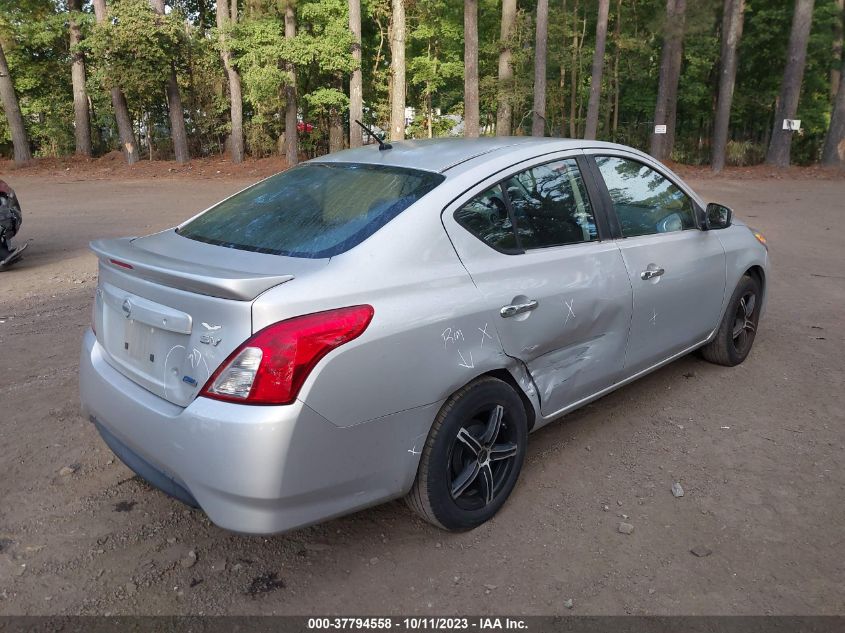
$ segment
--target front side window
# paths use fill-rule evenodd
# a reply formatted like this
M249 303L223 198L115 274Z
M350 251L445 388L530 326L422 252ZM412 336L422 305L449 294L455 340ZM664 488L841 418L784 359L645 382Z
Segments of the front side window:
M641 163L631 160L609 156L598 156L596 162L610 194L624 237L631 237L678 231L696 228L694 204L691 198L665 177Z
M445 177L434 173L402 168L350 163L309 163L274 176L222 202L179 228L178 233L187 238L231 248L303 258L326 258L345 252L363 241L442 182Z
M520 244L525 250L593 241L598 239L594 216L580 171L574 158L545 164L521 172L508 179L505 184L512 207Z

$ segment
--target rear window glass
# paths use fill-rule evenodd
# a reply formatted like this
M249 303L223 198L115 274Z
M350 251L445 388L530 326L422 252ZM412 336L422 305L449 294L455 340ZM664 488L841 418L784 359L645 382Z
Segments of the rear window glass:
M178 229L178 233L188 238L231 248L303 258L326 258L345 252L363 241L443 181L443 175L428 172L401 168L359 164L317 164L303 165L272 177L222 202Z

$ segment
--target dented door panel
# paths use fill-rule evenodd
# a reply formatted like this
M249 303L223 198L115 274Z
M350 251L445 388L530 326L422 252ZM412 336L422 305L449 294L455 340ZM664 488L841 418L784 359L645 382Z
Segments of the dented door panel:
M548 416L613 383L619 376L622 368L631 316L631 287L620 252L613 243L590 243L528 252L522 255L508 256L492 251L471 256L464 250L463 260L490 311L506 353L525 363L537 387L543 417ZM537 309L512 318L501 318L500 308L520 300L537 300Z
M460 258L482 296L491 321L495 326L506 354L524 363L537 387L542 415L546 417L612 384L621 374L631 316L632 294L631 285L619 249L612 241L583 243L531 250L518 254L506 254L493 249L473 235L455 220L454 211L494 183L481 184L447 208L442 215L443 223ZM502 309L516 311L513 316L502 317Z

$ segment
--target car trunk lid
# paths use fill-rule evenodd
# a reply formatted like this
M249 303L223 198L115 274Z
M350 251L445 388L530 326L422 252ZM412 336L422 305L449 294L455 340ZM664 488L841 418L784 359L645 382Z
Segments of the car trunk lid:
M213 372L252 332L252 301L263 292L325 265L326 260L308 260L241 251L197 242L180 236L173 230L147 237L135 239L98 240L90 245L99 259L99 276L93 318L98 341L105 351L106 360L127 378L174 404L185 407L193 400Z

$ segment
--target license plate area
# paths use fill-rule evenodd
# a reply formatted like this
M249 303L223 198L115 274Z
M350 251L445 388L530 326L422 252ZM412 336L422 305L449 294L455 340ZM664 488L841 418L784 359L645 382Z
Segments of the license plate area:
M142 379L150 388L154 386L163 391L165 384L174 381L167 374L168 365L177 359L181 361L185 354L185 345L189 339L188 335L173 333L141 322L126 318L107 305L103 319L105 344L106 349L113 359L134 374L133 378Z
M130 379L162 397L181 399L191 396L199 386L199 379L209 372L202 365L204 360L189 352L191 337L191 320L189 315L120 290L113 287L104 286L102 290L102 301L98 301L101 311L102 332L100 339L113 366Z

